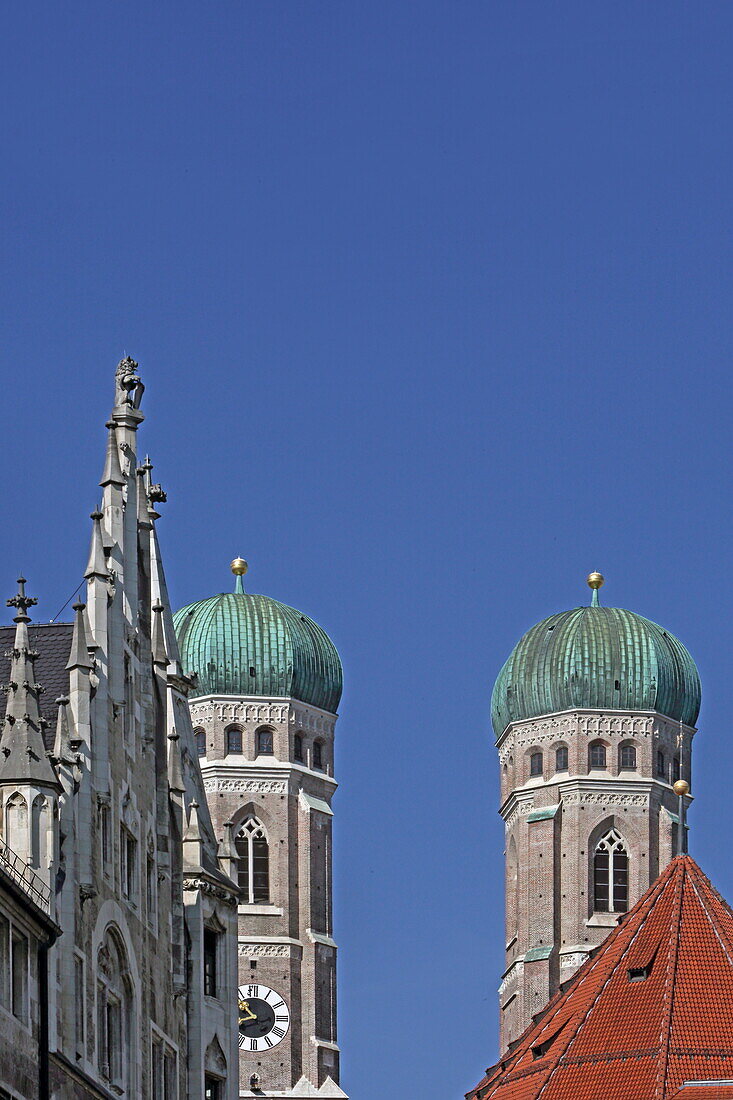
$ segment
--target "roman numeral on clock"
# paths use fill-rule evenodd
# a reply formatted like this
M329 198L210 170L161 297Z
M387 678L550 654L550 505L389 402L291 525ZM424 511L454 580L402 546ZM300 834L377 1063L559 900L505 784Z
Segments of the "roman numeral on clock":
M273 1045L273 1043L269 1036L265 1036L265 1044L266 1042L268 1048L271 1048Z
M275 1018L276 1022L282 1022L287 1023L289 1019L290 1018L286 1015L276 1015Z
M258 1050L258 1046L257 1039L251 1039L250 1042L250 1050L252 1051L256 1051Z
M282 999L271 1006L276 1009L277 1009L284 1006L285 1002Z
M272 1034L276 1035L278 1038L282 1038L286 1032L284 1030L276 1026L272 1030Z

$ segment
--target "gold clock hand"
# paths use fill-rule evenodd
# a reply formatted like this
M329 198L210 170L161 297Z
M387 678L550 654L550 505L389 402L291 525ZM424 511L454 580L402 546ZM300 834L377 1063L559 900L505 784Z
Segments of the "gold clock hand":
M245 1017L239 1019L240 1025L243 1021L250 1020L256 1020L257 1016L251 1012L248 1001L240 1001L239 1004L239 1009L246 1011L248 1015Z

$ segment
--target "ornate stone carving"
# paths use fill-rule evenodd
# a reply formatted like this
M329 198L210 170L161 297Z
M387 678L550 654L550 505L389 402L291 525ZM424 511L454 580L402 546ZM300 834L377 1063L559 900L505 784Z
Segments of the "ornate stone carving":
M572 791L562 796L562 802L567 806L576 805L580 803L591 805L638 807L648 807L648 799L646 795L629 793L596 791Z
M206 777L204 781L204 788L207 793L215 792L254 793L263 794L276 793L283 794L287 793L287 782L283 780L220 778Z
M240 942L238 945L238 954L242 957L287 958L291 956L291 946L287 944L253 944Z
M509 830L514 824L518 817L529 815L535 808L531 800L527 800L518 803L510 812L505 821L506 830Z
M214 898L229 907L236 907L238 903L237 897L232 893L224 889L205 879L198 877L184 877L183 882L183 890L198 890L207 895Z
M566 969L578 967L584 963L589 957L589 953L582 952L573 952L560 955L560 969Z

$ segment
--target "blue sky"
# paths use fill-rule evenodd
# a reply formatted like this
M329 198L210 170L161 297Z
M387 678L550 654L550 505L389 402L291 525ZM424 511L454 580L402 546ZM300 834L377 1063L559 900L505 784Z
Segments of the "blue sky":
M518 636L541 616L587 601L586 572L605 572L604 600L659 621L686 641L701 670L704 700L694 758L693 853L724 895L733 900L733 865L719 830L730 803L730 589L731 133L733 6L723 3L332 2L36 3L5 12L2 52L2 373L4 412L0 583L9 597L22 568L42 619L52 617L79 583L101 468L114 365L125 351L138 358L147 387L142 440L170 497L159 530L176 605L229 588L228 561L240 552L250 561L249 587L299 607L325 625L342 653L347 683L338 731L336 890L343 1084L354 1100L458 1100L496 1056L496 989L502 966L502 836L488 703L494 677Z

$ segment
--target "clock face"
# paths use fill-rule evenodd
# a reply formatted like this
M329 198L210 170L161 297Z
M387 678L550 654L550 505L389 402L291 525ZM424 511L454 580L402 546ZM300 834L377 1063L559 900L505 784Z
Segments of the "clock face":
M290 1020L289 1009L284 999L272 989L264 985L246 985L238 988L238 1005L239 1047L245 1051L258 1052L265 1051L272 1048L282 1041L288 1031Z

